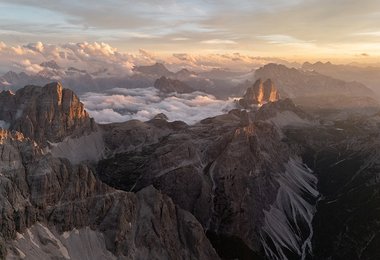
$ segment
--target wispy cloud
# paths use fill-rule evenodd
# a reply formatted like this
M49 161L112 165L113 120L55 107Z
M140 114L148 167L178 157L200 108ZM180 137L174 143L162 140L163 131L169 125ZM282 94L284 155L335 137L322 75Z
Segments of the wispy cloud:
M316 48L316 45L314 44L315 40L306 41L304 40L298 39L294 37L289 35L275 34L273 35L262 35L255 37L258 39L263 40L269 43L270 44L281 45L296 46L300 48Z
M302 43L307 43L307 42L293 37L289 35L275 34L273 35L261 35L256 37L256 38L265 40L266 41L269 43L274 44L283 44Z
M201 43L214 45L221 44L237 44L237 42L232 40L216 39L213 39L209 40L201 41Z
M185 41L190 40L190 38L182 37L175 37L177 38L172 38L173 41Z
M365 32L360 32L354 33L351 35L358 36L367 36L380 37L380 31L369 31Z
M34 0L3 0L0 4L0 35L2 40L9 44L40 41L54 43L68 41L75 42L90 41L106 41L122 50L153 49L157 51L189 51L197 53L201 50L222 48L222 45L229 45L232 50L249 51L261 54L280 55L286 53L281 45L290 44L304 48L292 50L296 54L304 54L307 47L314 47L316 53L333 53L331 46L347 43L361 44L359 37L365 37L364 41L370 42L379 35L377 31L380 8L378 0L365 0L361 1L347 0L328 1L324 0L292 0L288 1L278 0L263 1L255 0L238 0L233 2L225 0L216 1L194 0L189 1L181 0L144 0L140 1L108 0L94 2L90 0L77 1L71 0L44 1ZM337 48L343 54L352 51ZM204 49L205 44L211 46ZM354 37L355 32L360 32Z

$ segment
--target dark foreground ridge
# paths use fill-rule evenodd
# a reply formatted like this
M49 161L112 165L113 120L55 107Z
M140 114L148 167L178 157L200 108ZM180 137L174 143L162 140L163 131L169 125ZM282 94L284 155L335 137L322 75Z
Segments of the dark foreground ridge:
M28 86L14 93L2 92L0 96L0 194L1 215L0 222L0 258L17 259L27 255L29 259L66 258L75 259L339 259L349 259L377 259L380 255L376 248L379 228L375 205L378 201L379 182L377 178L379 117L375 115L362 115L361 119L335 119L330 112L329 118L307 114L290 100L269 100L258 109L242 110L236 109L222 115L205 119L193 125L178 121L170 122L163 113L146 122L136 120L99 126L91 119L74 93L55 82L44 87ZM261 84L274 88L270 82Z

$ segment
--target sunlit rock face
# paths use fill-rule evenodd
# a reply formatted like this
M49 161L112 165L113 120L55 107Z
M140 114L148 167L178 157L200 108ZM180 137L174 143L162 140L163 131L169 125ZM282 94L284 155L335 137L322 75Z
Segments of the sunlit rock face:
M248 88L245 94L242 99L239 100L239 104L243 107L245 108L249 108L253 105L256 105L260 106L268 102L274 102L278 100L279 100L279 95L278 91L273 82L269 79L265 81L264 81L260 79L256 81L252 87Z
M0 119L7 128L21 132L27 137L31 138L39 143L45 144L47 141L54 142L62 141L66 137L77 133L88 132L94 129L95 124L88 114L85 110L83 105L73 91L63 88L61 84L55 82L42 87L29 85L19 90L14 94L8 91L0 92Z

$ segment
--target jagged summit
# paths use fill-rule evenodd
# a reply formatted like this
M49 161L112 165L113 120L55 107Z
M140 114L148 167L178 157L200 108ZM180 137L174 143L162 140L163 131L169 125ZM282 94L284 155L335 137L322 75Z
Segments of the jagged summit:
M41 87L39 86L29 85L19 90L14 94L8 91L3 91L0 95L0 120L5 122L9 125L9 129L18 131L40 143L44 144L48 141L53 142L61 141L66 137L79 132L90 131L94 129L95 125L94 121L90 118L83 105L73 91L66 89L58 82L54 82Z
M156 63L152 65L142 66L136 66L134 69L134 71L149 75L163 76L167 76L166 77L174 75L174 73L170 71L166 68L164 64L160 63Z
M167 116L167 115L164 114L164 113L160 113L156 115L151 119L154 120L163 120L167 121L169 120Z
M239 103L242 107L247 108L251 107L253 105L258 105L260 106L268 102L274 102L278 100L279 98L279 94L277 89L272 81L273 80L268 79L265 81L259 79L252 86L248 88L242 99L239 100Z
M162 76L162 77L156 80L154 84L154 87L164 93L170 93L174 92L181 93L190 93L194 91L194 89L193 89L185 83L179 80L173 79L168 78L164 76Z

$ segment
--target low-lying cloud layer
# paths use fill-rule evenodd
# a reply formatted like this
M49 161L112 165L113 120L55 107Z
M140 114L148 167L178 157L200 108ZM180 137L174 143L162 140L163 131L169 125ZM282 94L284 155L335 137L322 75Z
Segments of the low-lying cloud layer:
M193 124L205 118L222 114L236 107L235 106L233 99L225 100L217 100L214 96L199 92L195 92L188 94L175 94L168 96L160 96L157 89L152 87L143 89L113 89L108 94L94 93L88 93L82 96L81 99L90 115L99 123L121 122L133 119L137 119L143 121L151 120L156 114L163 113L169 118L169 121L181 120L189 124Z

